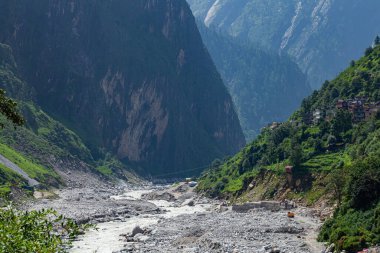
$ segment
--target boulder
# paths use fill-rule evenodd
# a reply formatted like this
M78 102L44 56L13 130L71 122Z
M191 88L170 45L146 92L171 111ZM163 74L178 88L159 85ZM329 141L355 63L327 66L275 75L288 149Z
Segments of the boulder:
M182 206L187 206L185 205L190 206L194 206L195 204L194 200L193 199L189 199L185 201L182 203Z
M135 235L139 234L143 234L144 232L144 230L138 226L137 226L132 230L131 237L137 236Z

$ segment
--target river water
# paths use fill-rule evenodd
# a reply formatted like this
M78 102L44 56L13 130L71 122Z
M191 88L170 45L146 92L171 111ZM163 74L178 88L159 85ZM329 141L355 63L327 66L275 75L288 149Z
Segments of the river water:
M312 210L305 208L298 208L293 210L297 216L293 219L287 218L287 210L273 211L258 208L244 213L238 213L222 205L221 202L199 197L194 193L192 188L182 184L187 190L178 191L179 187L158 188L127 190L123 193L109 196L109 201L117 203L109 207L130 207L134 205L138 207L139 212L131 212L112 221L102 222L97 225L97 229L93 229L80 236L71 249L70 253L98 253L129 252L154 253L177 253L181 252L190 253L217 253L221 252L232 253L263 253L268 252L297 253L319 253L324 249L323 245L315 241L321 222L312 215ZM127 237L136 226L149 231L143 234L139 234L134 237ZM165 200L162 196L163 192L174 198ZM148 210L159 210L153 213Z
M150 200L149 202L154 204L165 212L164 213L158 214L147 214L130 217L122 221L113 221L97 224L96 229L92 229L81 236L73 244L73 246L70 252L75 253L92 253L96 252L107 253L117 252L125 248L125 237L121 235L130 234L135 227L138 226L143 229L158 223L161 220L172 218L180 215L202 213L209 212L212 206L211 204L195 204L194 206L184 205L178 205L165 200ZM128 191L121 195L111 196L112 199L117 200L141 200L142 195L152 192L154 189L148 190L134 190Z

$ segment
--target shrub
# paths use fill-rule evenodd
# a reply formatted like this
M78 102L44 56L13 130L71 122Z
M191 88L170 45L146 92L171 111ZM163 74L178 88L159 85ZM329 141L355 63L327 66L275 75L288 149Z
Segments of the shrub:
M78 226L73 220L64 218L51 209L38 211L25 212L17 210L11 207L8 207L0 210L0 252L18 252L22 253L37 252L65 252L68 247L76 236L83 232L86 229L91 225Z

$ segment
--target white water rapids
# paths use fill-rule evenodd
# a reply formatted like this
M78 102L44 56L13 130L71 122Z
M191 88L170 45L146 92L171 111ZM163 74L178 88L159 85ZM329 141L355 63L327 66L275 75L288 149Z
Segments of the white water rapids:
M182 206L175 206L170 202L163 200L152 200L151 202L161 209L167 211L162 214L148 214L136 216L132 216L124 221L112 221L98 224L95 229L90 230L78 238L78 240L73 243L73 248L68 252L75 253L95 253L93 252L110 253L122 250L126 244L125 239L122 235L125 234L130 234L135 227L138 226L145 228L155 224L162 219L166 219L185 214L191 214L205 212L211 207L211 204L197 204L193 206L184 205ZM113 199L118 200L128 199L129 200L140 200L142 195L154 191L152 190L133 190L118 196L112 196Z

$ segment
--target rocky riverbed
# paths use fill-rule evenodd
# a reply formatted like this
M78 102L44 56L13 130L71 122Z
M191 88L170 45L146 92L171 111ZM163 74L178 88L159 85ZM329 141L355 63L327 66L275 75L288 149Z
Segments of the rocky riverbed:
M290 252L297 253L316 252L320 253L324 246L316 242L315 238L320 224L319 220L313 217L312 210L304 208L298 208L294 210L295 218L288 218L286 210L275 211L262 208L255 208L242 213L233 211L231 207L225 206L222 202L201 197L195 194L192 188L183 183L174 187L161 187L150 185L135 187L121 185L112 187L102 186L83 188L69 188L56 192L58 197L51 199L42 199L26 206L30 209L53 208L68 217L73 218L81 222L89 222L98 224L96 228L79 237L70 251L74 253L79 252L202 252Z

